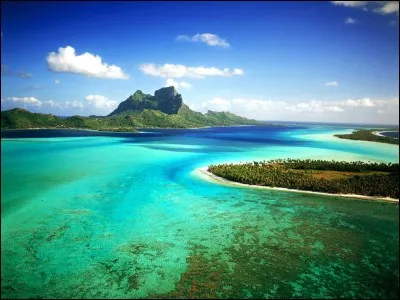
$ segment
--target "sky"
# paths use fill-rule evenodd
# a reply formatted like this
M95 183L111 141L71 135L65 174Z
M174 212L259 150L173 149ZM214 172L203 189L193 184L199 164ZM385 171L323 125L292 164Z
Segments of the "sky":
M243 116L260 120L392 124L399 124L399 1L250 2L128 2L109 1L27 2L1 1L1 109L24 108L34 112L50 113L61 116L80 115L107 115L138 89L149 94L164 86L175 86L186 104L194 110L204 112L208 110L227 111Z

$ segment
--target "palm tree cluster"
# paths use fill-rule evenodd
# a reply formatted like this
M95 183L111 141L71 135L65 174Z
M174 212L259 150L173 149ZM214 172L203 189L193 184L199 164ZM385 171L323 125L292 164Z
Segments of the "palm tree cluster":
M337 161L285 159L274 160L241 164L227 164L213 165L209 166L208 171L220 177L233 181L247 184L265 186L304 190L310 191L331 193L354 194L372 196L399 198L399 164L371 163L367 163L359 161L351 162ZM331 179L321 178L313 176L313 172L318 170L344 172L355 172L360 173L347 178ZM385 173L374 173L370 174L364 172L387 172Z

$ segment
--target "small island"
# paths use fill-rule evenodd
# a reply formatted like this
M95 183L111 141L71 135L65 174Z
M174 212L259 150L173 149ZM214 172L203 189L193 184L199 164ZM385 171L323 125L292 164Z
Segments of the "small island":
M267 161L238 164L226 164L212 165L208 167L207 172L213 174L215 179L221 179L243 184L266 187L275 187L288 189L322 193L342 195L361 196L383 198L399 199L399 163L375 163L356 161L352 162L340 161L330 161L306 159L305 160L295 159L278 159Z
M336 137L344 139L357 140L368 141L384 143L393 144L399 144L399 139L397 138L389 137L377 134L377 132L382 131L398 131L398 129L370 129L366 130L358 130L354 131L350 134L335 134Z

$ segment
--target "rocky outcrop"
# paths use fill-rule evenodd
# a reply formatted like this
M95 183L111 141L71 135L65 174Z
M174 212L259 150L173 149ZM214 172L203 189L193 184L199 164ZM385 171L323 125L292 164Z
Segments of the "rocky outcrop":
M155 97L149 94L145 94L140 90L138 90L132 95L127 99L119 104L119 105L109 116L120 114L127 112L143 111L145 109L159 110L160 111L167 114L176 114L182 105L182 99L181 95L177 93L176 89L172 86L159 89L160 90L155 91Z
M181 106L182 106L182 99L181 95L177 93L176 89L172 86L168 87L162 88L156 91L155 92L155 98L158 103L159 107L159 110L167 114L176 114Z

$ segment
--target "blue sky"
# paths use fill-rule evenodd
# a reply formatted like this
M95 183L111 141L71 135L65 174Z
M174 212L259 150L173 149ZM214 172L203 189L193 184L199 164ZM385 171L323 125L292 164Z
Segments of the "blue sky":
M153 94L155 90L167 85L175 85L183 97L184 102L197 111L218 110L229 111L244 116L264 120L351 122L398 124L399 88L399 25L398 2L333 1L319 2L82 2L16 2L1 2L1 62L2 66L1 89L2 110L20 106L32 111L65 115L105 115L138 89Z

